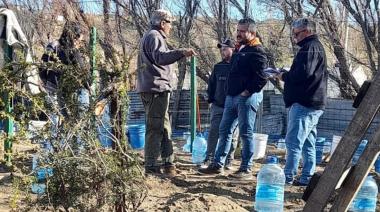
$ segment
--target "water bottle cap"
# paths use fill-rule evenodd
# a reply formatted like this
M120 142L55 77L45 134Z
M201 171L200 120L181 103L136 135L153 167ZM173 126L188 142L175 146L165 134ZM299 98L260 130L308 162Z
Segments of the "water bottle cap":
M267 159L267 164L277 164L278 163L278 159L277 156L269 156Z

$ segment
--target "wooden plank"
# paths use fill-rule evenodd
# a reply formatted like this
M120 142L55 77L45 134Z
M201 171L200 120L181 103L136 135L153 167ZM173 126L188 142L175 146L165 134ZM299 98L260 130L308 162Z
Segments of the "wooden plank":
M332 156L331 160L327 165L317 185L307 201L303 211L310 212L323 211L328 202L328 201L345 169L348 166L355 151L358 146L379 109L380 103L380 95L377 94L380 89L380 72L376 74L373 82L358 109L340 142Z
M330 211L336 212L347 211L353 199L359 190L364 181L366 177L370 171L376 160L380 149L380 126L376 132L372 140L368 143L366 148L359 159L356 165L347 177L340 191L333 204L333 206Z

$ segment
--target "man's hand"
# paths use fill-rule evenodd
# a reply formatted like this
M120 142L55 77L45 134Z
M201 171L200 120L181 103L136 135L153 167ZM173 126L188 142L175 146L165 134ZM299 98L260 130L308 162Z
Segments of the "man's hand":
M245 97L250 95L249 91L248 90L244 90L246 91L243 91L240 95Z
M284 73L281 73L273 77L275 78L275 79L283 81L283 78L282 77Z
M183 53L185 56L186 57L196 56L197 55L195 51L192 49L185 49L184 48Z

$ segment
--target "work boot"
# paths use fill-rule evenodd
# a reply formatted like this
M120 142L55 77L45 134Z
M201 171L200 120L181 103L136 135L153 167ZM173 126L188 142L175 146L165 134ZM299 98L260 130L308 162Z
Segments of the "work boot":
M145 168L145 174L146 176L151 175L158 175L162 174L161 170L159 166L148 166L146 167Z
M177 171L175 166L173 165L166 165L168 166L164 166L164 174L169 177L175 177L177 175Z
M224 172L224 171L223 167L221 167L217 165L212 163L213 164L211 164L207 167L206 168L202 168L198 169L198 172L202 174L223 174Z

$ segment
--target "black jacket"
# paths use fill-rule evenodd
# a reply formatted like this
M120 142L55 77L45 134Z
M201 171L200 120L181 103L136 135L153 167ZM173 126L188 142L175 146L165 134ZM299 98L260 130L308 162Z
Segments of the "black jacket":
M71 49L68 51L63 50L59 45L54 47L52 47L48 46L48 50L43 54L41 60L45 63L50 63L48 62L57 63L59 62L65 65L72 65L84 70L85 70L89 69L86 66L84 57L81 52L77 49ZM58 87L58 82L62 74L62 70L58 70L46 69L45 68L40 70L39 74L41 79L45 84L45 86L48 81L52 86ZM87 79L88 78L87 74L89 73L85 74Z
M311 107L315 109L324 109L326 103L327 83L328 75L326 61L326 55L323 46L316 35L313 35L306 38L297 44L301 47L294 60L289 72L283 74L284 88L284 99L286 107L290 107L293 103L298 103L306 107Z
M260 92L267 82L263 71L267 66L267 59L265 51L261 45L257 45L253 46L246 46L239 51L235 51L232 57L231 62L231 69L228 77L227 88L227 95L234 96L238 95L244 91L248 90L250 94Z
M230 70L230 63L229 63L225 61L221 61L214 66L214 69L209 79L208 84L208 102L216 105L220 107L224 107L224 105L226 97L226 92L225 88L228 75L228 74Z

